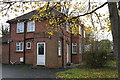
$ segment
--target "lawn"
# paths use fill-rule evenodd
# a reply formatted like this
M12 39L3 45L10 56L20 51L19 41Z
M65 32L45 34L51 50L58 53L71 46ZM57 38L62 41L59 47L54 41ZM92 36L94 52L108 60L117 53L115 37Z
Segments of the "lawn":
M74 68L61 72L58 72L57 75L58 78L118 78L118 73L116 69L112 67L114 66L115 66L116 63L112 61L113 62L110 61L108 62L107 62L105 66L107 66L102 68L97 69L93 69L87 68L83 66L81 67L82 66ZM110 65L111 67L109 67Z
M113 60L109 60L109 62L108 60L104 66L108 66L115 67L117 64L117 62Z

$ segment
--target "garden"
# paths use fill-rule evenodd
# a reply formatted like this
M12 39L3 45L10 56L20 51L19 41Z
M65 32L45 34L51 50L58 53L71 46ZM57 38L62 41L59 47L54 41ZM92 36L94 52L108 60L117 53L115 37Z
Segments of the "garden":
M82 79L80 80L88 79L92 80L96 79L105 80L117 80L118 76L117 65L116 55L110 47L110 46L112 43L108 40L103 40L101 41L96 43L95 41L93 45L92 43L90 47L89 47L91 49L88 49L88 47L87 48L88 50L85 51L83 56L84 64L73 68L67 70L62 72L58 72L56 75L57 75L57 78L68 79Z

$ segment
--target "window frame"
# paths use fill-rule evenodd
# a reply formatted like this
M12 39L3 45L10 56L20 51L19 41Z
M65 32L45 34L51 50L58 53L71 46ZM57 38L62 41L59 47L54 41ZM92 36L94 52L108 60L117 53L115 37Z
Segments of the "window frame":
M17 33L23 33L24 31L24 26L24 22L17 22L16 34ZM21 28L22 31L19 31L17 30L19 29ZM23 24L23 25L20 26L20 24ZM22 30L22 29L23 29L23 30Z
M31 49L31 42L26 42L26 49ZM30 43L30 47L28 47L28 43Z
M34 32L35 31L35 22L29 21L27 23L27 32ZM34 26L29 25L32 23L34 24ZM33 29L31 28L34 27ZM31 31L31 29L32 29L32 30Z
M16 52L23 52L24 47L24 43L22 42L16 42ZM18 45L19 49L17 51L17 47ZM21 45L22 43L22 47Z
M62 44L61 41L58 41L58 56L61 56L62 55L62 51L61 53L62 49L61 51L62 48Z
M72 50L72 54L77 54L77 43L72 43ZM73 52L74 50L73 49L74 45L76 48L76 52Z
M79 43L79 54L82 54L82 43Z

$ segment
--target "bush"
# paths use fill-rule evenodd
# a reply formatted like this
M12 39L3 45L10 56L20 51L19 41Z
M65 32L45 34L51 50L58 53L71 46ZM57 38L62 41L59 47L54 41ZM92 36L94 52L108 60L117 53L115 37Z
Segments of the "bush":
M99 51L101 50L97 51L98 50L94 51L88 51L84 53L84 60L87 66L92 68L96 68L101 67L106 63L106 58L107 60L106 56L107 58L107 51L103 50L105 51Z

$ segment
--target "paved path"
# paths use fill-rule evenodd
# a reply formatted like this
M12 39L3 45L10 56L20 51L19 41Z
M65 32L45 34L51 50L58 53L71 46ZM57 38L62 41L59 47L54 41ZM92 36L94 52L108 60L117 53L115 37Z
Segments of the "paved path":
M2 79L2 64L0 62L0 80Z
M2 68L2 77L5 78L56 78L56 74L57 72L67 70L65 69L52 69L41 67L37 67L39 68L32 69L32 66L28 65L3 65Z

